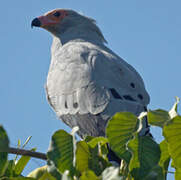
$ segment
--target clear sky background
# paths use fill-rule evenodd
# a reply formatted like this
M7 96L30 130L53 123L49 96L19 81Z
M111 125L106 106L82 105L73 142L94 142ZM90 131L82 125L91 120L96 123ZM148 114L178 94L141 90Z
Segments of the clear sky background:
M78 11L97 20L97 22L108 42L108 46L134 67L142 76L151 98L149 109L155 109L160 108L169 110L174 102L174 97L177 96L181 97L181 27L181 0L176 0L172 1L168 0L155 0L149 1L141 0L133 1L129 0L125 1L121 0L113 1L93 0L89 1L81 0L70 0L62 1L58 0L48 1L33 0L29 1L20 0L14 1L7 0L1 2L0 19L0 118L0 124L3 124L9 135L11 146L16 146L19 138L23 142L29 135L33 136L27 147L37 147L37 151L46 152L51 136L55 130L62 128L68 130L56 117L46 100L44 86L50 61L50 50L52 38L50 34L44 30L37 28L31 29L30 25L33 18L55 8L70 8ZM26 174L35 168L44 165L44 161L32 160L24 172ZM153 134L158 141L161 140L159 131L153 128ZM170 176L170 179L174 178Z

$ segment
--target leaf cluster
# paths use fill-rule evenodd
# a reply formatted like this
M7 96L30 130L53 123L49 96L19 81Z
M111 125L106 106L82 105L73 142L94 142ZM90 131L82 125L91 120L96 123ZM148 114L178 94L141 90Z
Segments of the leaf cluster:
M178 97L177 100L173 107L170 111L161 110L161 109L150 111L146 114L149 124L155 126L162 128L163 135L165 139L158 145L151 136L140 136L139 132L142 120L146 116L139 117L127 112L117 113L108 123L106 130L106 137L96 137L86 136L83 140L77 141L75 135L75 129L70 134L63 130L56 131L52 136L50 146L47 153L47 165L36 169L25 177L22 174L23 170L27 164L31 157L25 156L21 156L19 159L9 160L8 156L9 140L6 132L2 126L0 126L0 180L34 180L32 179L41 180L110 180L166 180L168 172L168 168L170 161L172 161L172 165L175 169L175 180L181 180L181 117L177 112ZM121 163L110 162L108 158L109 151L108 144L111 149L121 161Z

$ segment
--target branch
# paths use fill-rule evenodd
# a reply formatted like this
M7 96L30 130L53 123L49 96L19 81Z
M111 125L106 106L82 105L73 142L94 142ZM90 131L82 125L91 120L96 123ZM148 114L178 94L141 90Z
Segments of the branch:
M28 156L41 159L43 160L47 160L47 157L45 153L35 152L28 150L27 150L16 148L9 147L9 148L6 152L13 154L21 155L26 156Z

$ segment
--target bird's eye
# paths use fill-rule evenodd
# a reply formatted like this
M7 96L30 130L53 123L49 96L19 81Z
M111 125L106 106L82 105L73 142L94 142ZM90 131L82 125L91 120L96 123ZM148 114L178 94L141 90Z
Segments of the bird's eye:
M57 13L56 11L53 15L56 17L58 17L62 14L61 13L57 11Z

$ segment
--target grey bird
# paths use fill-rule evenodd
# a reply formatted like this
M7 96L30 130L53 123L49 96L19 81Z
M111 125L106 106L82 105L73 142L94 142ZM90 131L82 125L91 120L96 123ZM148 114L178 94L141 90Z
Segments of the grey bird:
M102 33L96 24L95 20L82 15L72 10L66 9L56 9L36 18L32 22L31 26L41 27L50 32L53 36L53 42L51 50L51 62L48 74L46 86L47 99L59 118L71 128L78 126L79 130L78 133L80 137L84 137L85 135L96 136L105 136L105 130L108 120L117 112L121 112L125 111L133 113L137 116L142 112L146 111L147 106L150 100L143 81L141 77L135 69L106 46L106 41ZM142 128L139 133L142 136L149 134L149 128L146 117L143 120Z

